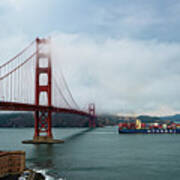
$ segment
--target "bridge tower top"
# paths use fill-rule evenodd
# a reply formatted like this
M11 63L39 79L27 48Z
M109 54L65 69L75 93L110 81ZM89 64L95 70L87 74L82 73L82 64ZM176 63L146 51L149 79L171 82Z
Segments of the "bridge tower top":
M89 114L92 116L96 116L95 104L94 103L90 103L88 109Z

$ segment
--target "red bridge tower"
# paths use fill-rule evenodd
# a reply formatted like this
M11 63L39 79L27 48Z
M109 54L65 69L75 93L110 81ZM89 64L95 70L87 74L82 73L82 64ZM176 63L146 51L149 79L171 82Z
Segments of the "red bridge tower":
M50 106L52 105L51 100L51 88L52 90L51 83L51 73L52 75L51 68L51 63L50 44L50 40L48 39L41 39L37 38L36 41L36 49L37 47L36 56L35 83L35 105L39 106L40 104L40 97L41 93L45 93L47 97L47 105ZM52 118L52 114L50 110L46 112L42 111L35 111L35 130L34 139L38 139L41 134L46 134L44 135L48 138L52 138L51 125ZM40 78L41 74L46 74L47 78L47 84L45 85L41 85L40 82ZM47 67L40 67L40 61L46 61Z
M88 110L90 115L89 122L89 127L91 128L95 128L96 126L96 118L95 105L96 104L93 103L89 104Z
M36 57L35 78L35 105L38 106L42 105L40 101L41 94L44 92L47 100L47 103L44 105L50 107L52 106L52 73L51 60L50 43L50 39L41 39L37 38L36 41ZM51 126L52 120L52 112L49 108L49 110L36 110L35 113L35 129L34 136L33 140L24 141L23 143L35 143L40 144L45 143L43 144L61 143L65 141L60 140L55 140L53 139L52 130L52 124ZM46 84L43 83L39 80L43 80L40 78L42 74L46 75L47 79ZM47 65L44 67L41 66L45 64Z

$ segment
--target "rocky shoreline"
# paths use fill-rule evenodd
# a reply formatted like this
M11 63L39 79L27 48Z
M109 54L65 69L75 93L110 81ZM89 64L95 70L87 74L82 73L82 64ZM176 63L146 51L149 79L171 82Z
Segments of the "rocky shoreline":
M11 175L5 176L7 177L0 178L0 180L44 180L46 179L44 175L42 174L29 169L27 169L21 174L17 174Z

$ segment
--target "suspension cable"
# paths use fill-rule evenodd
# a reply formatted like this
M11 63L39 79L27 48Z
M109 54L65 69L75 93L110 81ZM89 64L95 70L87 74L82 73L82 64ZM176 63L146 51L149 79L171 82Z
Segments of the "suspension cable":
M34 44L35 40L33 40L29 45L20 52L15 56L2 65L1 64L0 69L4 67L13 61L19 56L21 55Z
M14 72L16 71L24 65L36 55L36 52L33 53L33 54L22 63L12 70L6 74L4 76L0 77L0 80L2 80L10 75Z

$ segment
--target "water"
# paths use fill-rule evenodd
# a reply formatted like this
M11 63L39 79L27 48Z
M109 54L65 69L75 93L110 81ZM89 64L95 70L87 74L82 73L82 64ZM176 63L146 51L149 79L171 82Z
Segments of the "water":
M150 180L154 179L161 180L175 180L180 178L180 135L172 135L168 134L154 135L150 134L140 135L119 135L116 127L107 127L105 128L100 128L90 131L84 131L87 129L71 128L62 129L64 128L53 129L54 135L58 138L67 140L64 144L48 145L27 145L21 144L21 140L28 139L33 136L33 129L0 129L0 141L1 145L0 149L7 150L26 150L27 166L40 171L46 174L47 179L78 180L111 180Z

